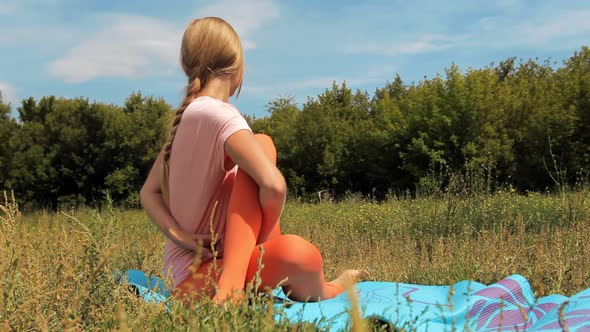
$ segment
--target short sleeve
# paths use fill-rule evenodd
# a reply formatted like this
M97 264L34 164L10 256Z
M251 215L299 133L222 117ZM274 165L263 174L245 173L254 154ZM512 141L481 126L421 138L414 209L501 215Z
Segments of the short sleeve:
M244 118L238 113L234 115L225 121L222 125L219 136L220 143L224 145L227 139L236 132L240 130L247 130L252 132L248 124Z
M219 157L218 161L221 168L224 169L225 143L230 136L237 132L241 130L246 130L252 132L252 131L248 124L242 115L238 112L232 109L228 115L232 115L225 118L221 125L218 137L217 146L219 150L217 154Z

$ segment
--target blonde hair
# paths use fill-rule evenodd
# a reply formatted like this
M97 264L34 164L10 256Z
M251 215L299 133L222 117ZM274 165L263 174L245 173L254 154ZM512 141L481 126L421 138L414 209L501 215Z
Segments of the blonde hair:
M241 42L235 30L223 19L215 17L206 17L193 20L184 31L181 47L180 58L181 65L188 78L188 83L185 89L185 96L181 106L177 109L169 136L164 148L161 188L165 201L169 202L169 167L168 162L170 158L172 146L183 112L209 80L216 76L227 74L237 74L239 81L237 92L238 96L241 89L243 72L243 51Z

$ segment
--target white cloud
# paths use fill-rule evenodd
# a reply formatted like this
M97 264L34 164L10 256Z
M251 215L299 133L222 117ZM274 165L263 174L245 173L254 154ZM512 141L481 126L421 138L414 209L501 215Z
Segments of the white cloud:
M9 15L14 14L17 10L17 3L13 1L0 0L0 16Z
M360 53L386 55L401 55L427 53L433 52L450 48L458 44L463 37L456 37L439 34L422 34L417 36L412 40L405 40L401 41L372 43L365 44L361 43L353 46L347 50L351 53Z
M340 84L345 81L348 87L359 87L370 83L385 82L386 78L373 76L365 77L359 77L347 78L340 76L322 76L298 81L294 81L286 83L267 85L253 85L255 86L244 85L244 92L250 94L268 96L285 94L294 93L298 91L307 91L316 89L323 90L331 87L333 83Z
M134 78L169 72L178 66L178 59L183 27L176 26L165 21L150 17L125 15L111 15L105 17L104 22L99 31L88 36L76 46L68 50L64 56L50 63L47 69L52 76L71 83L78 83L102 77L115 77ZM218 16L223 18L233 25L236 30L241 36L246 49L255 49L254 34L268 22L279 17L279 10L274 0L247 1L231 0L222 0L199 10L199 17L206 16Z
M519 33L521 41L529 45L534 46L544 45L557 39L564 39L574 36L578 36L590 33L590 10L582 11L563 11L556 13L552 13L547 17L538 17L533 20L525 22L524 24L516 28L521 31Z
M5 47L15 48L20 47L34 48L39 52L58 49L69 46L74 40L82 34L78 31L72 31L72 27L65 27L40 25L38 26L12 26L8 27L10 33L0 33L0 44ZM39 51L39 45L43 44L43 49Z
M105 26L98 32L67 52L65 56L49 64L49 73L53 76L72 83L82 82L100 77L119 77L134 78L148 75L160 71L164 68L170 68L177 64L181 37L182 32L163 21L149 17L116 15L106 18Z
M458 45L465 48L484 48L501 49L524 48L549 48L554 50L564 48L578 47L585 43L590 32L590 10L552 10L548 8L543 8L525 18L519 17L504 17L496 16L483 18L479 20L470 38Z
M0 82L0 90L2 94L2 98L3 102L7 102L13 104L11 105L15 105L17 101L15 92L16 90L14 87L6 83Z
M331 87L333 83L340 84L346 81L347 86L353 88L365 86L368 84L379 83L385 84L388 79L392 79L398 66L390 64L384 65L371 64L357 69L356 74L352 74L348 76L340 75L313 77L301 80L264 85L251 85L245 84L243 88L244 93L252 94L271 98L276 95L287 94L287 95L298 92L314 90L320 92L327 88Z
M498 27L500 23L499 22L499 17L490 16L488 17L484 17L479 20L478 23L479 28L485 32L492 31L496 30Z
M266 24L278 18L280 14L278 6L275 0L221 0L203 8L198 11L198 17L209 16L216 16L222 18L232 25L239 35L242 40L245 49L254 49L256 45L253 39L255 33Z
M343 49L349 53L395 56L433 53L443 50L455 49L472 50L539 48L559 49L577 47L586 43L590 34L590 7L586 4L571 2L555 3L545 2L532 6L521 0L499 0L482 5L478 2L454 2L449 10L447 3L425 1L419 6L414 2L410 5L401 5L394 12L390 10L391 6L373 8L368 5L360 7L364 14L375 13L374 18L368 22L373 30L361 30L355 33L355 40L348 40ZM387 32L376 27L387 27Z
M496 0L493 2L489 4L493 6L504 12L512 12L519 11L526 7L526 1L522 0Z
M332 85L333 81L340 85L342 82L346 82L347 86L358 86L370 83L373 83L382 79L374 77L360 78L356 78L348 79L341 77L320 77L294 82L288 86L293 90L300 90L314 88L321 88L323 89L328 88Z

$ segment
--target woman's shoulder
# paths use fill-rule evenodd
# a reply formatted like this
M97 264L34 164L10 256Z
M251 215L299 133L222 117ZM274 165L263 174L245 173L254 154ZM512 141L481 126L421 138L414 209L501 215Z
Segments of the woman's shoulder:
M218 120L222 121L241 115L237 108L230 104L217 99L206 96L202 96L194 99L187 107L185 111L185 116L188 115L187 118L202 120Z

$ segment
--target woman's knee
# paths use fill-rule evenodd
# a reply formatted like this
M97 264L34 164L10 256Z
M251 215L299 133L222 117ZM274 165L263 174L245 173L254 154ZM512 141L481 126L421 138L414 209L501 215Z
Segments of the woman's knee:
M277 238L277 242L280 243L280 251L284 263L303 272L318 272L323 270L323 260L320 251L313 244L299 236L295 235L283 235Z
M276 154L277 156L276 148L273 141L271 137L265 134L256 134L254 135L259 144L260 144L267 155L268 156L276 163Z

